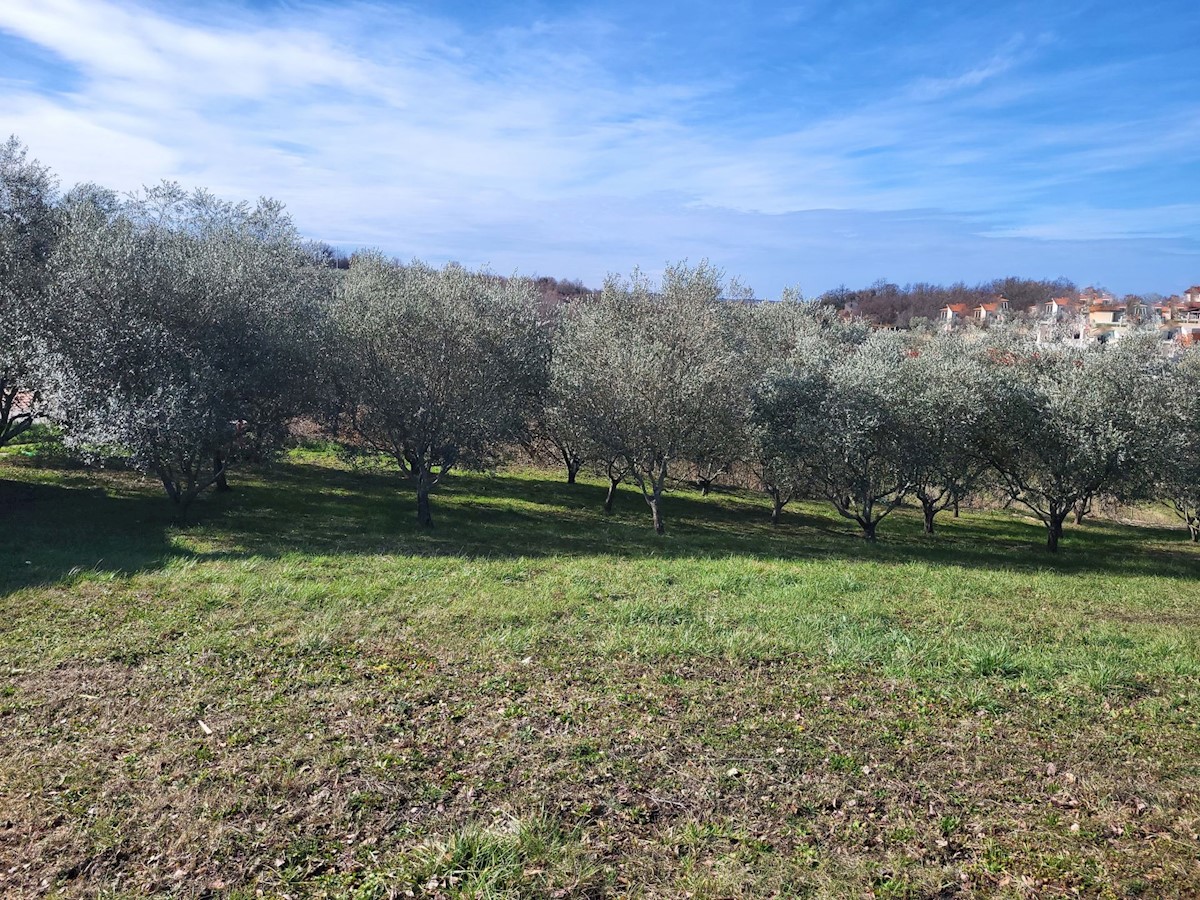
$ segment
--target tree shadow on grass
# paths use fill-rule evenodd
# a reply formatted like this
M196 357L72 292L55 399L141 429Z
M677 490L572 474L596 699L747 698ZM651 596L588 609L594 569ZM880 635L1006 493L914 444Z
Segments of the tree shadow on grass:
M0 481L0 596L30 585L55 583L76 572L90 570L127 574L160 568L173 560L297 556L406 555L493 558L606 555L653 560L739 557L781 561L828 560L969 567L1016 571L1200 578L1200 556L1177 530L1098 523L1070 529L1057 556L1043 548L1044 531L1038 524L1010 513L967 514L957 521L945 515L935 536L924 535L917 513L901 509L883 522L878 543L865 542L852 526L818 503L792 504L778 527L770 525L768 502L745 492L724 492L704 498L689 490L674 491L666 498L667 535L654 535L644 500L636 490L623 488L612 516L602 514L606 485L585 481L572 485L537 472L450 478L434 497L434 530L417 528L414 494L400 474L375 470L355 471L293 461L262 472L237 473L231 494L207 494L195 509L196 524L179 528L172 507L153 482L122 473L32 471L16 483Z
M622 488L613 516L601 512L607 485L584 481L571 485L540 472L452 478L434 496L434 530L417 529L414 495L400 475L377 471L350 472L293 463L269 478L246 485L246 502L225 508L226 526L238 536L243 551L267 556L282 553L383 553L485 557L535 557L561 555L611 555L628 558L706 558L736 556L780 560L838 559L1073 573L1094 572L1200 578L1200 555L1175 530L1097 522L1069 530L1057 555L1046 552L1042 525L1011 512L969 513L956 521L948 514L938 520L939 534L925 535L917 510L899 510L882 523L878 543L863 541L854 526L817 502L791 505L779 526L771 526L766 498L743 492L723 492L703 499L693 490L672 491L665 500L668 534L654 535L647 506L636 489ZM281 515L291 523L285 530L277 526Z
M0 596L27 586L56 582L82 569L127 574L163 565L169 558L188 554L172 544L168 529L174 521L174 511L162 496L150 492L122 490L86 471L63 472L51 481L8 480L12 470L0 470Z

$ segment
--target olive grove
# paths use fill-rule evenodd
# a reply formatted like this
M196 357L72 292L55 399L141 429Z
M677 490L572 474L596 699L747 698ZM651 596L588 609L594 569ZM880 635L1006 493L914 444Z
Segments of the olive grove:
M412 486L419 526L432 526L431 492L454 470L498 466L518 448L553 447L570 483L597 473L608 486L603 511L612 513L620 484L633 484L647 505L655 532L666 532L666 494L689 484L707 495L716 484L765 490L775 524L792 500L823 500L871 541L894 510L912 505L930 536L938 514L971 500L1026 508L1045 528L1047 549L1057 551L1071 513L1078 525L1096 499L1165 502L1200 541L1200 352L1156 339L1147 330L1088 344L1019 322L949 332L919 320L908 330L872 327L853 313L871 297L843 295L810 303L791 290L778 302L759 302L710 263L666 265L661 278L610 275L599 293L572 282L506 278L456 265L405 264L373 250L351 254L303 238L278 202L233 203L168 183L125 197L91 184L59 194L54 176L13 137L0 149L0 447L41 421L58 427L65 444L87 461L118 458L158 479L183 518L201 493L222 486L237 463L266 461L297 434L321 434L352 454L393 463ZM1059 283L1004 283L1034 306ZM911 295L943 295L921 285Z
M627 279L610 276L599 299L572 307L555 358L554 392L577 411L589 441L608 462L619 460L647 502L655 532L665 532L663 499L670 475L677 467L713 454L713 435L727 435L737 430L749 387L739 378L735 352L726 339L726 320L720 305L726 286L719 271L705 262L693 267L684 263L667 267L658 289L639 271Z

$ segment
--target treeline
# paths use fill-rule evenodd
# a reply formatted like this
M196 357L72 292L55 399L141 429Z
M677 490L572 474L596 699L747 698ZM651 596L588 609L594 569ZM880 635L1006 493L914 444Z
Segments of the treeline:
M1055 550L1068 515L1084 516L1097 497L1165 499L1200 539L1200 358L1194 352L1171 358L1136 336L1106 347L1038 346L1014 331L997 328L965 337L926 329L879 333L824 306L792 297L758 304L708 264L670 266L657 284L640 273L608 279L599 293L569 282L504 278L454 265L438 268L360 252L346 261L302 239L277 203L233 204L168 184L125 199L91 185L58 196L51 174L12 139L0 151L0 300L5 328L0 353L0 444L11 440L41 417L58 424L70 446L88 458L120 457L158 478L183 514L202 491L221 487L236 464L265 459L283 448L295 421L311 421L350 452L391 459L415 488L418 522L432 525L431 494L449 471L493 466L516 446L552 447L572 480L586 466L609 476L608 512L621 482L637 486L656 532L666 530L668 488L684 479L707 491L720 479L752 483L769 494L775 521L794 497L823 498L873 540L882 520L903 502L920 503L929 532L938 513L980 493L1001 493L1038 515Z
M1077 299L1082 293L1070 279L1040 280L1009 277L991 280L971 286L961 282L946 286L927 283L901 285L880 280L865 288L852 290L843 286L824 293L818 299L819 303L841 310L849 310L873 322L907 328L915 320L934 320L947 305L964 304L972 308L1004 296L1009 302L1010 312L1014 314L1028 313L1035 314L1052 299L1064 297Z
M1044 307L1050 300L1064 298L1071 300L1117 298L1104 287L1091 286L1081 289L1069 279L1028 279L1015 276L995 279L971 285L960 282L948 286L929 283L911 283L903 286L882 280L862 289L850 289L844 286L825 292L816 299L819 304L860 316L873 323L904 328L919 326L921 322L937 320L943 307L959 304L972 308L1003 298L1008 301L1008 315L1012 318L1040 318ZM1165 299L1161 294L1127 294L1119 299L1131 309L1152 305Z

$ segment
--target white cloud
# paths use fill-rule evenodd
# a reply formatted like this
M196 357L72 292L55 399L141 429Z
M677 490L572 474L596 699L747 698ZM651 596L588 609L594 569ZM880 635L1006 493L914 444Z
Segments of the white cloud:
M378 245L393 252L598 278L605 270L710 253L771 292L790 280L782 270L831 272L808 279L811 286L898 273L894 260L919 251L922 265L947 245L1026 246L1033 238L1108 237L1158 221L1162 234L1196 234L1193 212L1117 216L1112 230L1078 229L1079 216L1040 208L1017 216L1016 204L1035 204L1063 180L1149 160L1159 151L1145 134L1160 134L1171 152L1184 152L1200 114L1145 119L1123 130L1032 128L1016 134L976 114L980 108L1036 98L1050 87L1017 75L1026 53L1013 42L966 71L894 85L885 95L810 122L768 118L749 133L735 120L716 120L704 110L729 107L729 84L631 80L605 58L614 27L595 16L514 26L480 35L396 6L315 6L197 21L171 16L159 7L115 0L41 0L36 4L0 3L0 30L57 54L79 73L68 88L11 83L0 96L0 120L68 181L95 180L125 190L166 177L206 186L227 197L273 195L287 202L299 224L317 237L341 243ZM950 209L956 216L881 214L908 209ZM990 223L964 216L980 208L997 212ZM1051 156L1072 160L1068 171L1049 163ZM846 267L840 278L828 266L835 260Z

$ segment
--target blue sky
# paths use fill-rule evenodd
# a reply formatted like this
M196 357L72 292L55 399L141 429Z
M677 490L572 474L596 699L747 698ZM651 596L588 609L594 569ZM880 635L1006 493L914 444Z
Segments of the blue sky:
M789 284L811 296L842 283L977 280L998 276L1065 277L1119 291L1177 292L1200 280L1200 5L1193 2L819 2L790 4L718 2L264 3L152 3L129 0L33 0L0 4L0 132L15 133L68 184L89 179L126 191L168 177L236 199L268 194L285 202L305 234L345 246L374 246L398 255L599 282L608 271L659 270L669 260L706 257L769 298Z

